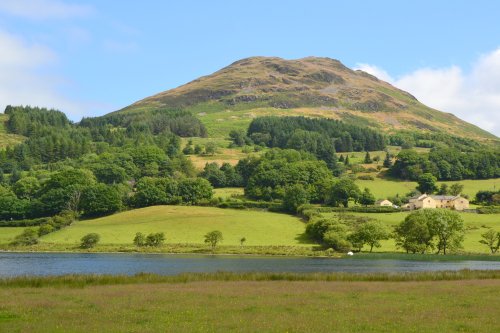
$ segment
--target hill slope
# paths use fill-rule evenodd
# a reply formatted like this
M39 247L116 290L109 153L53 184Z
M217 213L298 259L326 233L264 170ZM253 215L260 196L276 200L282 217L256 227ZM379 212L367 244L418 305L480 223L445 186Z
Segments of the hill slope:
M154 206L145 208L133 210L96 219L77 222L66 228L43 237L42 242L69 244L79 244L81 237L90 232L100 233L102 244L131 244L136 232L142 232L146 234L154 232L165 232L167 244L178 243L203 244L205 233L215 230L220 230L223 234L223 245L240 245L240 239L244 236L247 240L245 245L281 245L310 246L312 243L302 243L301 238L305 231L305 224L297 218L288 215L268 212L224 209L209 207L181 206Z
M160 108L172 108L190 111L204 122L208 129L210 137L223 137L233 128L245 128L254 117L266 115L300 115L338 119L351 124L364 125L390 132L401 130L416 130L444 132L458 136L478 139L482 141L499 139L493 135L448 113L437 111L424 105L411 95L365 72L351 70L335 59L310 57L296 60L288 60L272 57L253 57L238 61L210 75L202 77L179 87L143 99L117 112L122 113L141 113Z
M8 146L13 146L24 141L26 138L20 135L12 134L8 134L5 125L6 120L7 122L8 116L4 114L0 114L0 149L6 148Z

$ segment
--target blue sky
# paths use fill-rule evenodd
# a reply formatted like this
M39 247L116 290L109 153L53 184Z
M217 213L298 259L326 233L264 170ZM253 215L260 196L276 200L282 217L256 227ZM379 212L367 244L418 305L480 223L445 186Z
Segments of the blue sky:
M241 58L258 55L275 56L291 59L309 56L322 56L338 59L350 67L363 69L410 92L429 106L453 113L500 136L500 5L498 1L281 1L152 1L1 0L0 8L0 109L7 104L28 104L60 108L77 121L83 116L99 115L116 110L144 97L172 88L217 70Z

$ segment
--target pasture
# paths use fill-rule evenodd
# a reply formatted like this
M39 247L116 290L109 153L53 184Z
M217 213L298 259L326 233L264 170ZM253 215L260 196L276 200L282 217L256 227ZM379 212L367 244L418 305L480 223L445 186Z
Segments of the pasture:
M0 227L0 244L7 244L11 242L14 238L16 236L22 233L22 231L26 228L22 227Z
M304 239L305 224L298 218L289 215L253 210L238 210L191 206L153 206L145 208L133 210L100 218L75 222L70 226L61 230L47 235L41 238L41 243L72 244L79 244L81 237L88 233L94 232L100 235L102 244L131 244L136 232L141 232L145 234L160 232L164 232L166 237L166 244L203 244L205 233L215 230L221 231L224 238L222 245L239 245L242 237L246 238L245 245L254 246L264 246L268 245L279 246L311 246L312 244Z
M316 279L281 279L278 273L258 280L231 278L227 280L212 279L208 276L199 280L180 277L178 282L150 282L148 275L136 282L113 283L113 278L103 285L89 283L71 285L72 278L61 278L63 283L56 283L57 278L49 278L48 284L41 281L31 288L29 282L24 288L20 282L0 287L0 297L3 301L0 310L0 331L7 332L330 332L492 332L500 330L498 318L500 280L467 278L457 280L429 281L411 280L395 281L390 277L384 281L360 281ZM87 277L85 281L92 281L93 277Z
M402 196L415 189L417 185L417 182L392 180L376 178L373 180L356 180L356 183L360 189L367 188L374 194L377 199L381 199L398 194ZM451 181L441 181L437 182L438 188L443 182L449 186L455 183L459 183L464 185L463 194L468 195L470 199L473 199L478 191L483 190L496 190L500 189L500 178L494 179L469 180Z

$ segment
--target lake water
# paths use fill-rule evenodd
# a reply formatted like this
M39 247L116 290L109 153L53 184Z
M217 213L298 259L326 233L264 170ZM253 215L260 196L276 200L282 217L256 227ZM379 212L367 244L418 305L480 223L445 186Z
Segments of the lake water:
M124 274L131 275L142 272L155 273L165 275L172 275L189 272L211 272L222 271L243 272L252 271L275 272L294 272L298 273L313 272L349 272L358 273L381 272L408 272L469 269L493 269L500 270L500 261L425 261L381 259L357 259L353 258L341 259L297 257L271 257L208 255L137 254L116 254L98 253L94 254L76 253L0 253L0 277L27 275L57 275L78 273L83 274Z

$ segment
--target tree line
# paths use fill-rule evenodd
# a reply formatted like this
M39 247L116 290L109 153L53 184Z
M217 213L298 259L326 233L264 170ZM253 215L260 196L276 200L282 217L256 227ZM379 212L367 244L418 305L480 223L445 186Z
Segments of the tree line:
M396 156L396 160L394 164L390 169L390 173L395 177L408 180L417 180L425 173L431 174L439 180L483 179L500 177L500 150L493 148L481 148L477 150L468 152L462 152L455 148L434 148L427 154L421 154L412 149L404 149Z

